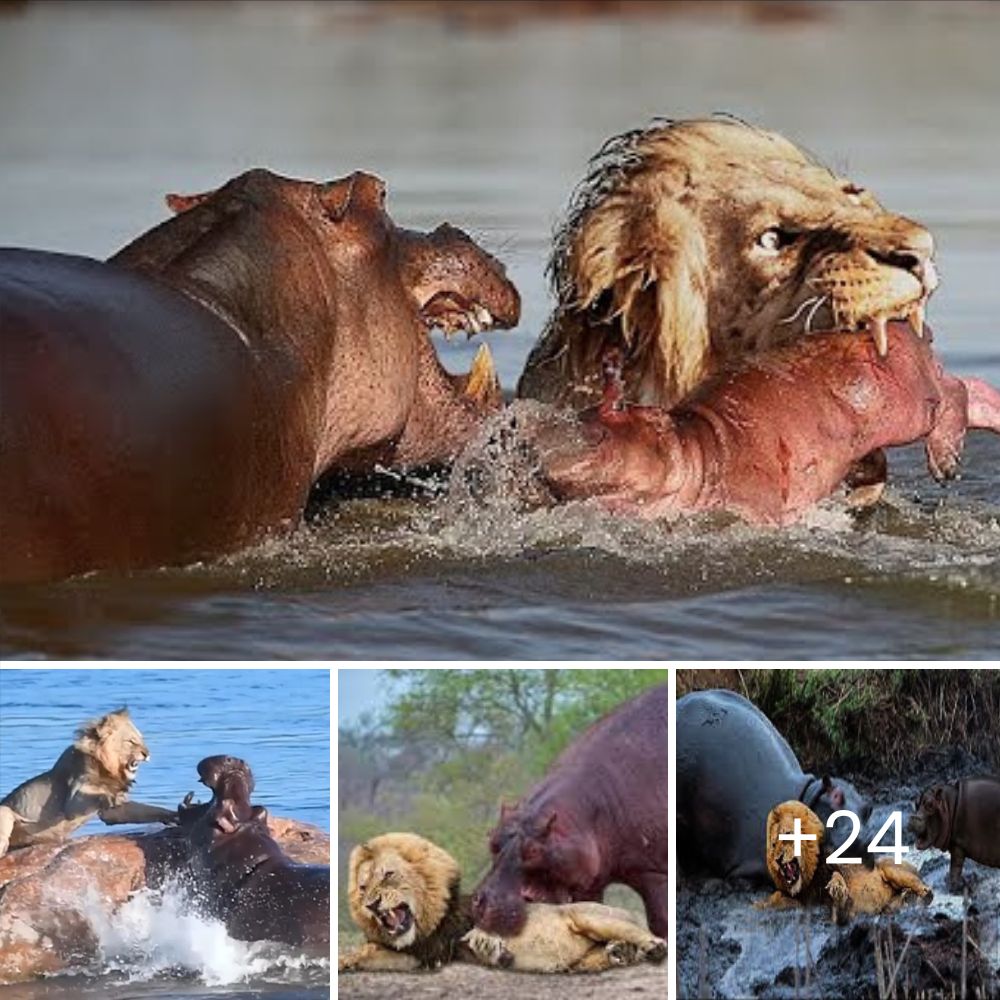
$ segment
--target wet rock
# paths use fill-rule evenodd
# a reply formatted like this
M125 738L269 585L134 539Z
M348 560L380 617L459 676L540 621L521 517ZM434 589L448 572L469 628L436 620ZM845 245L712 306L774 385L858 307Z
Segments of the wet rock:
M113 913L134 892L145 887L155 888L184 869L188 856L185 836L179 829L166 829L150 834L98 835L76 838L63 844L39 845L10 852L0 860L0 985L15 983L89 962L94 957L97 941L89 915ZM329 863L329 836L315 826L279 817L270 817L269 830L289 857L300 863Z

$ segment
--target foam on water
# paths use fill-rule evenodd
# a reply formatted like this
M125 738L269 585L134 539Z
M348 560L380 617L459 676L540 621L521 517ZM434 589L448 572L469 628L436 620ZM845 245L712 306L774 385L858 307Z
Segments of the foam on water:
M299 981L306 973L329 969L329 960L290 953L286 946L273 942L243 942L230 937L221 921L205 916L185 887L174 880L160 889L145 888L136 893L114 913L109 914L100 900L92 895L80 909L92 927L98 942L98 968L89 970L90 975L123 974L129 982L142 982L166 976L196 978L208 986L223 986L262 980L273 982Z

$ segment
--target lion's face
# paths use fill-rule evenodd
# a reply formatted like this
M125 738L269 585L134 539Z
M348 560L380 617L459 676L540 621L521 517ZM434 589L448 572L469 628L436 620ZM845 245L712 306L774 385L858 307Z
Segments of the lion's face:
M421 837L405 833L379 836L355 848L350 856L348 896L352 916L368 939L400 951L433 933L446 914L459 880L458 864L443 850Z
M730 358L821 329L866 330L884 349L886 321L905 318L922 330L925 302L937 284L931 235L921 225L884 210L868 190L823 168L783 137L732 121L683 121L628 134L611 141L593 162L557 238L551 268L559 300L534 377L530 358L525 382L545 377L541 363L598 390L602 347L616 343L626 349L626 382L631 400L670 406Z
M817 869L823 844L824 828L817 816L804 804L795 799L781 804L772 809L768 816L766 829L767 847L766 859L768 870L777 889L787 895L797 897L810 885ZM800 823L800 833L814 835L816 839L802 841L799 856L795 856L795 842L781 839L781 835L790 835L794 833L796 818Z
M361 905L384 942L396 948L403 948L413 943L417 935L415 915L419 908L417 888L415 884L415 874L405 860L395 851L387 850L376 860L363 864L359 870L357 886Z
M106 715L95 721L88 723L78 731L76 747L92 757L103 772L128 788L135 780L140 763L150 760L149 752L141 733L131 720L127 708Z

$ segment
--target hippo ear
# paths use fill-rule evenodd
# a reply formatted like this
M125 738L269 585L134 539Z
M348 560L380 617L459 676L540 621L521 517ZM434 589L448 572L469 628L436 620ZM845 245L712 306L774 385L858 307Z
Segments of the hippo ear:
M189 210L203 203L215 194L216 190L209 191L197 194L185 195L174 193L169 193L165 195L165 201L168 208L175 214L180 214Z
M343 220L352 202L357 174L353 174L348 177L326 183L319 186L319 197L327 216L332 220L338 222Z

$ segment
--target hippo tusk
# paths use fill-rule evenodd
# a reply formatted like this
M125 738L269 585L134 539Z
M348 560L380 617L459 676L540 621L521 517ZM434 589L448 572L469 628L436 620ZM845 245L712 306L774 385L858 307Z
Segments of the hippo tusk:
M489 347L485 343L480 345L470 369L464 389L464 396L480 404L487 404L499 397L501 390L500 383Z
M925 309L924 300L920 300L911 307L908 314L908 320L915 333L922 338L924 329L925 319Z

